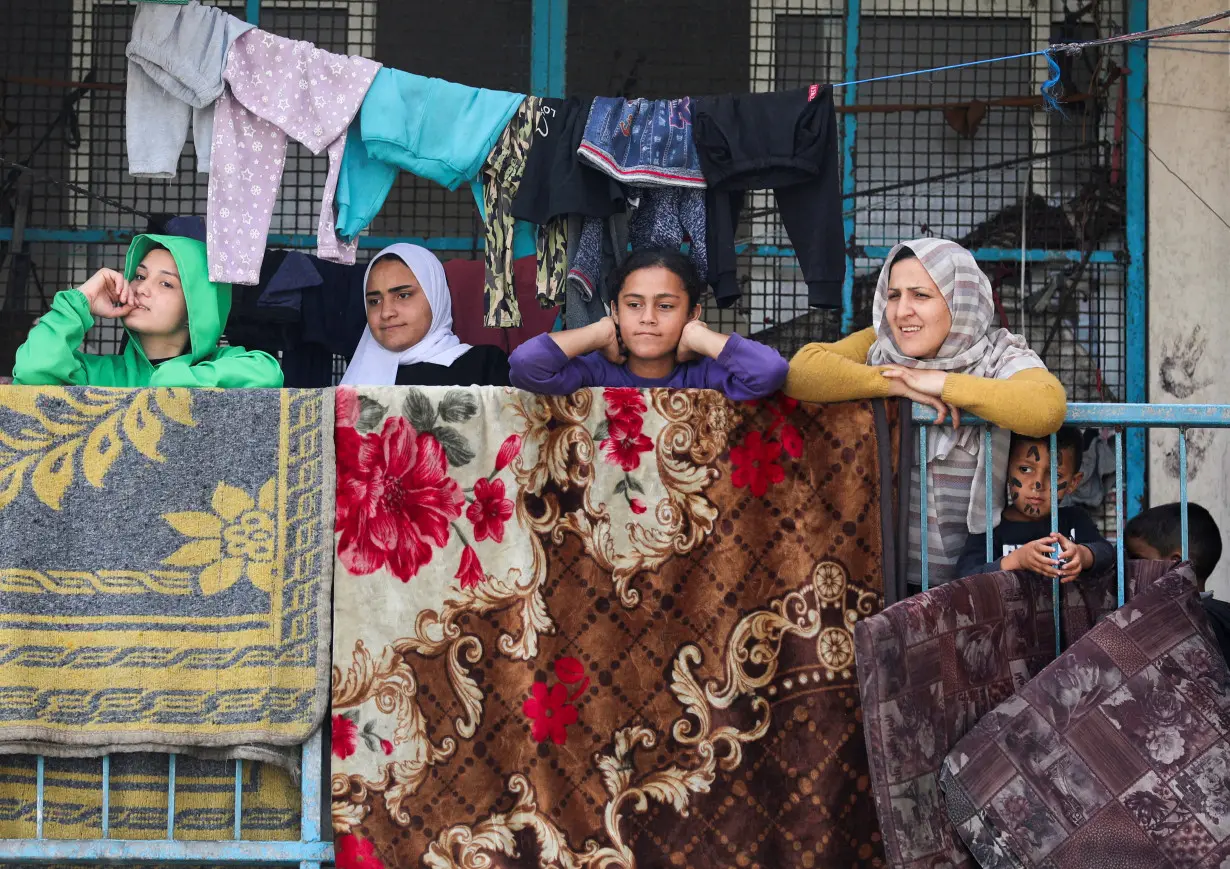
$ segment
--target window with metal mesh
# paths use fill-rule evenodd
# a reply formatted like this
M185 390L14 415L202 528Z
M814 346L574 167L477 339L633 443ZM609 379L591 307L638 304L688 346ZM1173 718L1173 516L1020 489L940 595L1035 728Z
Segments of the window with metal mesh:
M32 175L0 165L0 225L13 227L21 193L26 227L107 234L144 231L154 216L204 214L208 176L198 174L190 136L185 143L177 177L168 181L132 178L127 172L126 129L157 121L125 116L125 48L130 38L134 3L97 0L15 0L5 4L6 27L0 29L0 158L32 168ZM397 0L262 0L260 27L282 36L309 41L330 52L368 56L390 66L473 85L522 92L529 88L531 0L490 4L469 0L417 10L410 16ZM380 236L459 238L458 250L442 252L442 256L476 256L483 236L469 188L452 191L402 172L369 233ZM33 267L21 294L7 294L11 269L0 269L0 286L11 309L34 314L46 309L55 291L84 281L97 267L122 265L127 242L65 242L26 242ZM292 140L271 225L273 235L314 235L328 161ZM118 352L122 333L115 323L104 322L88 335L86 349L97 353ZM242 18L247 4L233 1L212 4ZM19 343L30 320L19 318L11 339ZM92 197L45 179L58 180L92 192Z
M855 195L842 203L853 224L854 327L869 326L871 298L885 251L897 241L924 236L947 237L979 250L996 292L1001 323L1040 342L1048 362L1077 399L1121 400L1124 387L1124 266L1112 254L1123 249L1121 83L1122 48L1061 57L1063 90L1070 99L1060 113L1046 113L1038 93L1051 72L1044 58L1038 56L859 85L851 100L838 88L839 121L857 118L852 152ZM685 2L607 3L577 0L569 4L569 91L652 96L771 90L846 79L846 4L832 0L748 0L720 3L713 13L697 18ZM854 78L865 79L1039 50L1056 41L1078 41L1121 32L1126 9L1121 1L1082 5L1013 0L990 5L969 0L877 0L862 3ZM790 354L806 342L839 337L840 315L807 309L805 287L792 257L742 256L743 298L732 311L709 311L710 320L723 327L748 332ZM750 196L737 240L750 245L789 245L768 192ZM1070 252L1071 260L1021 262L1020 249Z
M1122 48L1061 59L1067 103L1062 114L1043 112L1037 92L1050 71L1040 56L859 85L849 106L838 89L839 122L856 117L853 159L854 196L843 203L853 223L854 326L868 325L875 279L885 250L898 240L925 235L949 236L975 249L1002 251L983 265L996 288L1000 320L1038 345L1075 398L1119 399L1124 392L1124 267L1112 254L1122 248L1122 80L1115 81ZM124 74L133 3L113 0L9 0L0 34L0 157L33 167L34 177L0 166L0 224L12 226L21 207L26 227L105 232L144 230L150 215L203 212L206 178L196 173L191 141L185 142L179 175L170 181L134 179L126 171ZM567 78L569 93L655 97L769 90L846 78L846 6L835 0L714 0L702 15L682 0L571 0L568 17ZM523 92L529 88L531 0L493 4L468 0L407 12L396 0L263 0L260 26L285 36L312 41L328 50L368 55L388 65L473 85ZM973 0L867 0L862 4L855 76L867 78L1044 48L1049 42L1093 38L1123 29L1124 0L1073 6L1059 1L1009 0L991 5ZM840 314L810 310L794 258L745 254L739 259L743 298L733 310L708 312L713 325L754 335L788 355L808 341L839 336ZM443 256L475 256L482 237L472 196L402 173L369 232L376 236L455 239ZM39 312L55 291L83 280L96 268L122 262L124 242L27 243L31 266L22 292L5 299L6 311ZM292 142L271 231L313 234L326 160ZM750 195L738 241L751 245L789 245L768 192ZM1025 263L1012 251L1069 251L1072 260ZM91 337L90 350L115 350L118 330L98 329ZM110 203L43 181L47 176L78 185ZM7 290L12 268L0 268L0 288ZM230 0L220 6L241 15L246 5Z

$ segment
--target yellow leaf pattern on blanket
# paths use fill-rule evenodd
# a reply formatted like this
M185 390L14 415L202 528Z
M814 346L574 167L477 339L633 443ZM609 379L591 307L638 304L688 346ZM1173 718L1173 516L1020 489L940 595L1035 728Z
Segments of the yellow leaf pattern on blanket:
M158 448L166 427L162 417L183 426L194 427L191 390L180 389L115 390L96 388L72 391L61 387L10 387L0 393L0 407L29 418L30 426L21 430L0 431L0 511L8 507L21 492L31 468L30 483L33 492L45 506L58 511L77 473L78 458L85 478L94 488L102 488L106 477L128 442L149 461L166 461Z

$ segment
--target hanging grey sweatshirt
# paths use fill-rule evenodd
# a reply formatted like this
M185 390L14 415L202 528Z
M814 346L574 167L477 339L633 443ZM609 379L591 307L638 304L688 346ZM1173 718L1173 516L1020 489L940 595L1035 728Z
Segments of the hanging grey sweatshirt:
M203 6L194 0L186 5L137 3L131 40L126 49L127 72L126 131L130 174L136 177L175 178L191 118L198 172L209 173L213 123L213 103L222 93L224 67L232 42L254 26L211 6Z

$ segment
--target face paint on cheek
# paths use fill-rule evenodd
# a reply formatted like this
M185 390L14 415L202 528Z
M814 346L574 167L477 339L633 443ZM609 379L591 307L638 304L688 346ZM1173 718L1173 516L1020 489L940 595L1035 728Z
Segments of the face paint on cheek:
M1010 477L1008 483L1007 496L1007 500L1010 505L1015 504L1019 497L1019 491L1022 487L1021 481L1014 477Z

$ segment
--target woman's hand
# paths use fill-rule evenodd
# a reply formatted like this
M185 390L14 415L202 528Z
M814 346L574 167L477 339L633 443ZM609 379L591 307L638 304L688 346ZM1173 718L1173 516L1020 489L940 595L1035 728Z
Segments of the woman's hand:
M109 269L100 269L77 289L86 297L92 315L103 318L121 318L127 315L137 307L136 296L126 279L119 272Z
M881 372L883 376L889 379L889 395L895 397L906 398L917 403L932 407L937 412L937 418L934 424L938 426L943 424L951 413L952 426L957 429L960 425L960 410L954 406L946 404L938 397L911 387L905 378L900 376L900 372L909 370L893 366L886 368ZM944 372L926 372L942 374Z
M882 371L883 376L900 380L911 389L917 392L938 398L942 398L947 376L947 372L936 370L907 368L900 366L888 366Z

